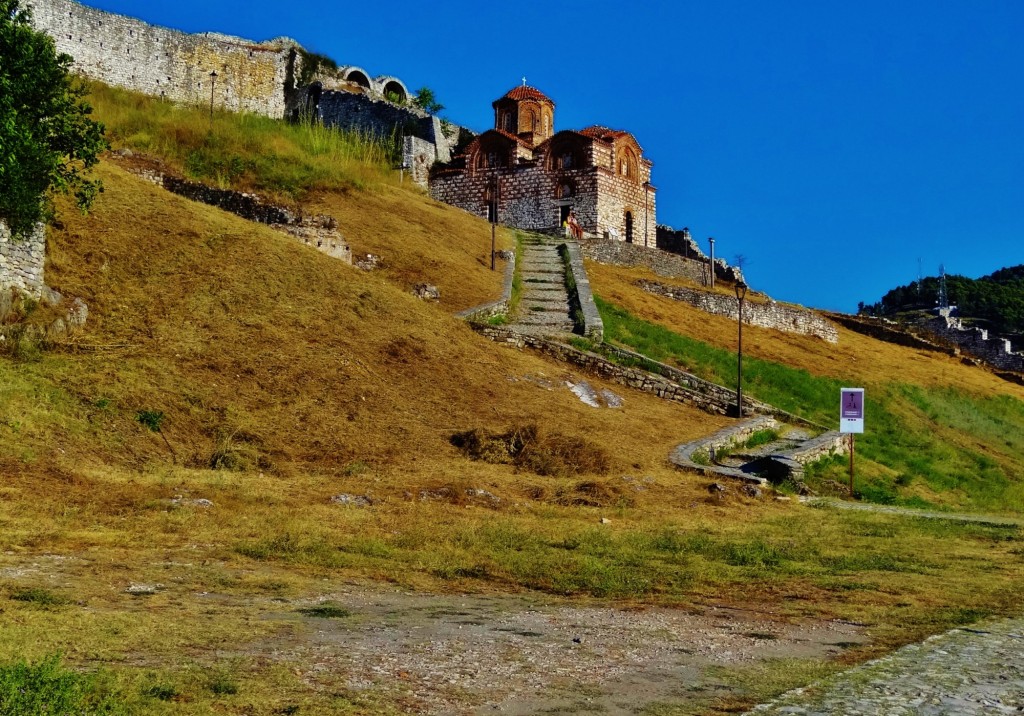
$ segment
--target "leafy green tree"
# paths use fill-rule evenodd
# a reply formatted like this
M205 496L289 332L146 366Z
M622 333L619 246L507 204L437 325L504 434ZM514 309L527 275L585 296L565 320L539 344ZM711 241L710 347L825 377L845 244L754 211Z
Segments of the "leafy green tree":
M69 75L71 56L57 53L52 39L32 27L29 11L20 7L19 0L0 0L0 216L16 236L25 234L38 221L53 218L53 194L73 194L80 209L87 210L102 189L101 183L88 177L89 169L96 164L100 152L107 148L103 126L89 118L91 107L83 100L88 90Z
M434 93L429 87L421 87L416 93L414 100L415 104L426 111L431 114L439 114L445 107L438 102Z

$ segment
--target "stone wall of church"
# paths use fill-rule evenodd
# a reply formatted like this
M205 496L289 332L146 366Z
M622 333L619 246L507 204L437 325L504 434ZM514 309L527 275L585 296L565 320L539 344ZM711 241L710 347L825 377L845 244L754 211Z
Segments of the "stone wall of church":
M598 170L597 177L598 200L597 209L597 234L621 241L627 241L627 211L632 215L632 243L642 246L656 247L656 196L654 191L646 187L641 183L610 171Z
M585 230L592 233L598 220L596 198L597 182L594 172L568 170L556 173L546 171L538 165L493 171L439 173L430 180L430 196L439 201L457 206L484 218L488 216L488 187L496 175L500 186L499 191L498 222L502 224L532 231L556 230L560 227L562 206L568 206L575 210L578 220ZM568 179L574 187L573 196L563 200L557 198L558 187Z
M12 288L37 298L41 296L45 287L44 274L46 235L44 224L38 224L28 236L14 239L5 223L0 220L0 290L8 290Z
M73 69L88 77L149 95L192 104L208 104L212 97L214 106L232 111L245 111L280 118L285 114L285 89L291 86L297 58L294 41L283 39L260 43L214 33L190 34L151 25L139 20L86 7L72 0L30 0L34 25L53 37L58 51L74 57Z

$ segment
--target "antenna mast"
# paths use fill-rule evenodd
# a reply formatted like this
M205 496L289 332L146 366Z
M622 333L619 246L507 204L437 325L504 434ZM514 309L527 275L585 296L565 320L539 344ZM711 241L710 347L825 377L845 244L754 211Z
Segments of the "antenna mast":
M949 305L945 271L944 264L940 264L939 294L938 299L938 303L940 312L944 310L948 311Z

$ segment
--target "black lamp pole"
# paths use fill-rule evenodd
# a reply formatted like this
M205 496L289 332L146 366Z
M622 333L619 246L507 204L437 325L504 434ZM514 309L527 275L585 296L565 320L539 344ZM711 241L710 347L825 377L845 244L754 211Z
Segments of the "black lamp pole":
M743 418L742 395L742 340L743 308L745 296L748 288L744 281L740 281L735 284L735 290L738 302L738 375L736 405L736 418Z
M211 82L211 93L210 112L211 122L214 115L214 94L216 79L218 75L215 70L210 72Z
M490 190L492 202L491 219L491 255L490 266L492 271L495 271L496 242L496 226L498 222L499 190L499 183L498 176L495 174L491 179L490 186Z

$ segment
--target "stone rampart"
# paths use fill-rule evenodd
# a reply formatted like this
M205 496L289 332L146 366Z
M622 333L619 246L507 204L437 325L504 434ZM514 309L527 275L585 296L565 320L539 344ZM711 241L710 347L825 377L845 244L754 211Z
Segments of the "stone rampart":
M744 302L744 324L804 335L811 335L831 343L838 343L838 331L832 324L812 311L799 307L780 304L773 301L766 304L749 301ZM724 316L734 320L738 319L738 303L735 297L701 291L644 280L639 280L636 284L647 292L678 300L708 313Z
M36 298L42 297L45 288L44 279L44 272L46 237L45 226L39 223L29 235L15 239L6 224L0 220L0 290L15 289Z
M947 316L939 316L924 323L922 327L936 336L957 346L963 351L999 369L1024 373L1024 353L1012 353L1010 340L998 337L990 338L987 330L973 327L965 327L960 319Z
M53 37L58 51L74 57L73 68L87 77L149 95L190 104L209 104L212 98L215 107L232 111L245 111L278 118L285 117L286 91L293 87L297 61L296 42L283 38L261 43L214 33L191 34L151 25L140 20L87 7L71 0L30 0L35 26Z
M839 324L855 332L883 341L912 348L943 353L947 355L954 355L956 351L923 339L899 327L899 324L880 318L871 318L838 313L825 313L829 320Z
M295 82L302 73L303 51L296 41L284 38L260 42L214 33L191 34L152 25L137 19L84 6L74 0L29 0L35 26L53 38L58 51L74 57L73 69L84 76L112 85L181 103L206 106L237 112L249 112L276 118L320 117L325 124L385 137L417 137L425 141L408 147L402 161L425 186L425 173L435 161L449 161L454 147L473 133L454 125L443 127L441 120L411 105L403 82L386 74L353 88L354 92L323 88L320 82L298 89ZM386 100L388 96L399 99L400 105Z

